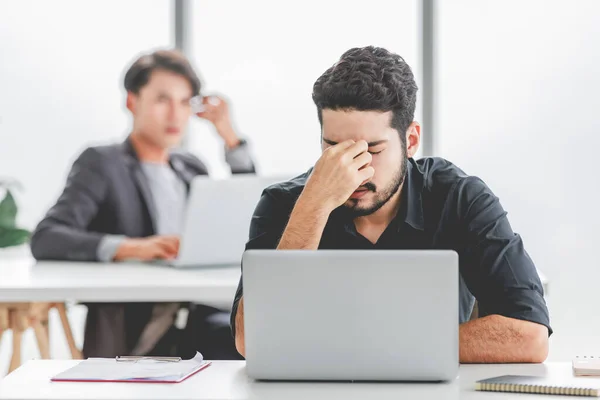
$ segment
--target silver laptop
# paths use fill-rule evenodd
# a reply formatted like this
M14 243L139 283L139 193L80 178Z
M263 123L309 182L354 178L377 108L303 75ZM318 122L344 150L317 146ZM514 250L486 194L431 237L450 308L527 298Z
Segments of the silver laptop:
M459 314L458 295L459 285L458 256L454 251L339 250L297 251L249 250L243 255L243 268L246 369L251 378L265 380L355 380L378 381L444 381L453 379L458 375Z
M189 267L222 266L235 264L239 265L248 240L250 223L254 211L264 189L273 184L287 180L290 177L276 176L259 176L249 175L235 175L230 178L222 180L215 180L205 176L196 177L191 183L179 253L176 259L168 261L162 261L159 263L182 268Z

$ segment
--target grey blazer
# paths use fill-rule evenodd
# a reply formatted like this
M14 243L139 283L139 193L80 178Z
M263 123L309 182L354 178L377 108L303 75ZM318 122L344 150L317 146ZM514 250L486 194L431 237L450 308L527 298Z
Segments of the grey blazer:
M97 248L103 236L107 234L124 235L130 237L145 237L155 234L155 212L149 186L131 142L127 139L124 143L88 148L75 161L68 176L66 185L58 200L35 229L31 241L32 255L39 260L97 261ZM92 303L88 305L83 352L85 357L112 357L127 354L133 349L143 329L150 319L154 303ZM208 175L207 167L198 159L186 152L172 152L170 159L171 167L187 185L196 175ZM232 169L232 173L254 173L255 169L244 143L225 156Z

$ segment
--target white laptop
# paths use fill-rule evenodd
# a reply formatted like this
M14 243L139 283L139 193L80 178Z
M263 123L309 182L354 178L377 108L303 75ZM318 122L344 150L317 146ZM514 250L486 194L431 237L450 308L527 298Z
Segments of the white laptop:
M407 251L385 250L335 250L301 251L249 250L243 256L244 318L246 360L246 372L252 379L268 380L448 381L457 377L459 365L459 273L457 252L443 250Z
M191 183L179 253L176 259L167 261L161 260L159 264L182 268L222 266L235 264L239 265L249 236L249 229L252 216L264 189L276 183L288 180L289 176L259 176L247 174L243 175L234 175L229 179L217 180L204 176L197 176Z

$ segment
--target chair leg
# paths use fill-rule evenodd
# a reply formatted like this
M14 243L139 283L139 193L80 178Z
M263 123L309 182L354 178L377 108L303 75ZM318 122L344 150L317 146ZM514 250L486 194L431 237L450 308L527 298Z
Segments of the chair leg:
M2 327L0 327L0 345L1 345L4 332L5 332L5 329L2 329Z
M13 348L11 360L9 368L8 373L10 373L19 367L21 363L21 350L22 338L23 330L19 329L20 327L20 322L19 320L20 316L18 311L13 310L10 314L10 322L13 333Z
M9 314L8 309L0 306L0 345L4 332L9 329Z
M65 336L73 359L82 359L83 357L81 351L77 347L75 343L71 328L69 323L65 305L64 303L57 303L55 306L58 311Z
M39 319L36 319L32 324L36 338L36 339L40 353L42 359L50 359L50 355L49 340L48 331Z
M0 306L0 331L8 330L9 328L9 310L8 308L1 305Z

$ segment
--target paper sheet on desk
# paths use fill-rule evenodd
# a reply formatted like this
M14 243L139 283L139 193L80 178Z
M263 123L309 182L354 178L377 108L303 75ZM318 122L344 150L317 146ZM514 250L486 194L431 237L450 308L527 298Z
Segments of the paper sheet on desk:
M158 382L173 383L180 382L190 376L211 364L203 360L202 354L197 353L195 357L189 360L182 360L177 362L165 361L160 361L149 359L141 359L137 361L116 361L115 359L101 358L91 358L83 361L76 366L57 375L50 380L55 381L81 381L104 382Z

